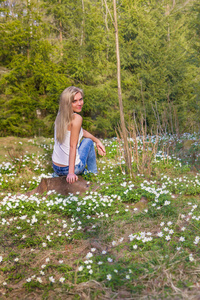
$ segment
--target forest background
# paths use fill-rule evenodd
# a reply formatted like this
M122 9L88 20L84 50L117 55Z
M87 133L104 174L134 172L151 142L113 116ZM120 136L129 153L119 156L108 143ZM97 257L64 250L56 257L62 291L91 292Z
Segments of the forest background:
M113 4L111 0L12 0L4 1L0 0L0 107L1 111L0 128L1 136L13 135L22 137L35 136L53 136L53 125L58 109L59 94L69 85L73 85L83 88L85 105L83 109L84 123L84 128L101 137L110 137L115 136L115 130L120 118L117 90L115 40L113 21ZM180 134L186 132L198 132L200 127L200 0L119 0L117 4L123 100L125 117L127 124L133 120L140 121L142 114L146 121L150 132L153 126L158 129L160 133Z

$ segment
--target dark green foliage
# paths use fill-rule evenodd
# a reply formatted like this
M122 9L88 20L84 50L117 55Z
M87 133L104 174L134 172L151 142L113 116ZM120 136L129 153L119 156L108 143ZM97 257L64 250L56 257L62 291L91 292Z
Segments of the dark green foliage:
M53 136L53 125L58 108L59 95L68 85L75 85L84 89L85 95L85 103L83 112L84 120L84 127L99 136L110 137L115 135L115 129L119 122L119 113L117 89L114 29L109 13L102 1L45 0L41 1L28 1L5 1L0 2L1 19L0 24L0 93L0 106L2 113L0 124L1 135L31 136L36 135ZM149 132L153 126L157 126L161 133L169 132L178 134L187 131L196 131L200 129L199 117L200 107L199 100L200 96L199 73L199 22L200 6L198 1L194 1L186 6L183 0L177 1L173 8L171 2L167 1L160 3L156 1L147 2L143 0L137 1L122 0L118 3L119 41L120 45L123 100L126 120L128 122L135 118L140 121L141 115L145 116ZM113 10L111 2L107 1L111 15Z

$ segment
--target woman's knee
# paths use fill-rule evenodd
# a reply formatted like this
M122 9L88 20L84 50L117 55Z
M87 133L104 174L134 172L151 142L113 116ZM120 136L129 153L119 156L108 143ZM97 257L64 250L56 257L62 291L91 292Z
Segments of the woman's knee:
M83 140L85 144L92 146L94 146L94 142L89 138L84 138L84 140Z
M88 142L93 143L92 139L88 138L84 138L85 141Z

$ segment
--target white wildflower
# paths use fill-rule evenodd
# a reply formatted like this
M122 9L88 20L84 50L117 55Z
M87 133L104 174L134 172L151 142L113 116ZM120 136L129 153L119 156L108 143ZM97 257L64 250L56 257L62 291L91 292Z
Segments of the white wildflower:
M110 274L107 275L107 280L111 281L110 280L112 279L112 275Z

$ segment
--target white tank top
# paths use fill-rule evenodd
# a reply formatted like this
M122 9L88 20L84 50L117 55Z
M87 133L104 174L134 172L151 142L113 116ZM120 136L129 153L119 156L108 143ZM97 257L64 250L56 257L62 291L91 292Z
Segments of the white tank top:
M52 161L56 163L64 165L69 166L69 161L70 143L70 139L71 131L67 131L66 134L64 142L61 144L57 141L56 136L56 127L54 130L54 148L52 157ZM78 153L78 149L80 142L80 141L83 136L83 131L82 126L79 133L79 136L76 150L76 154L75 165L77 165L80 161L79 155Z

